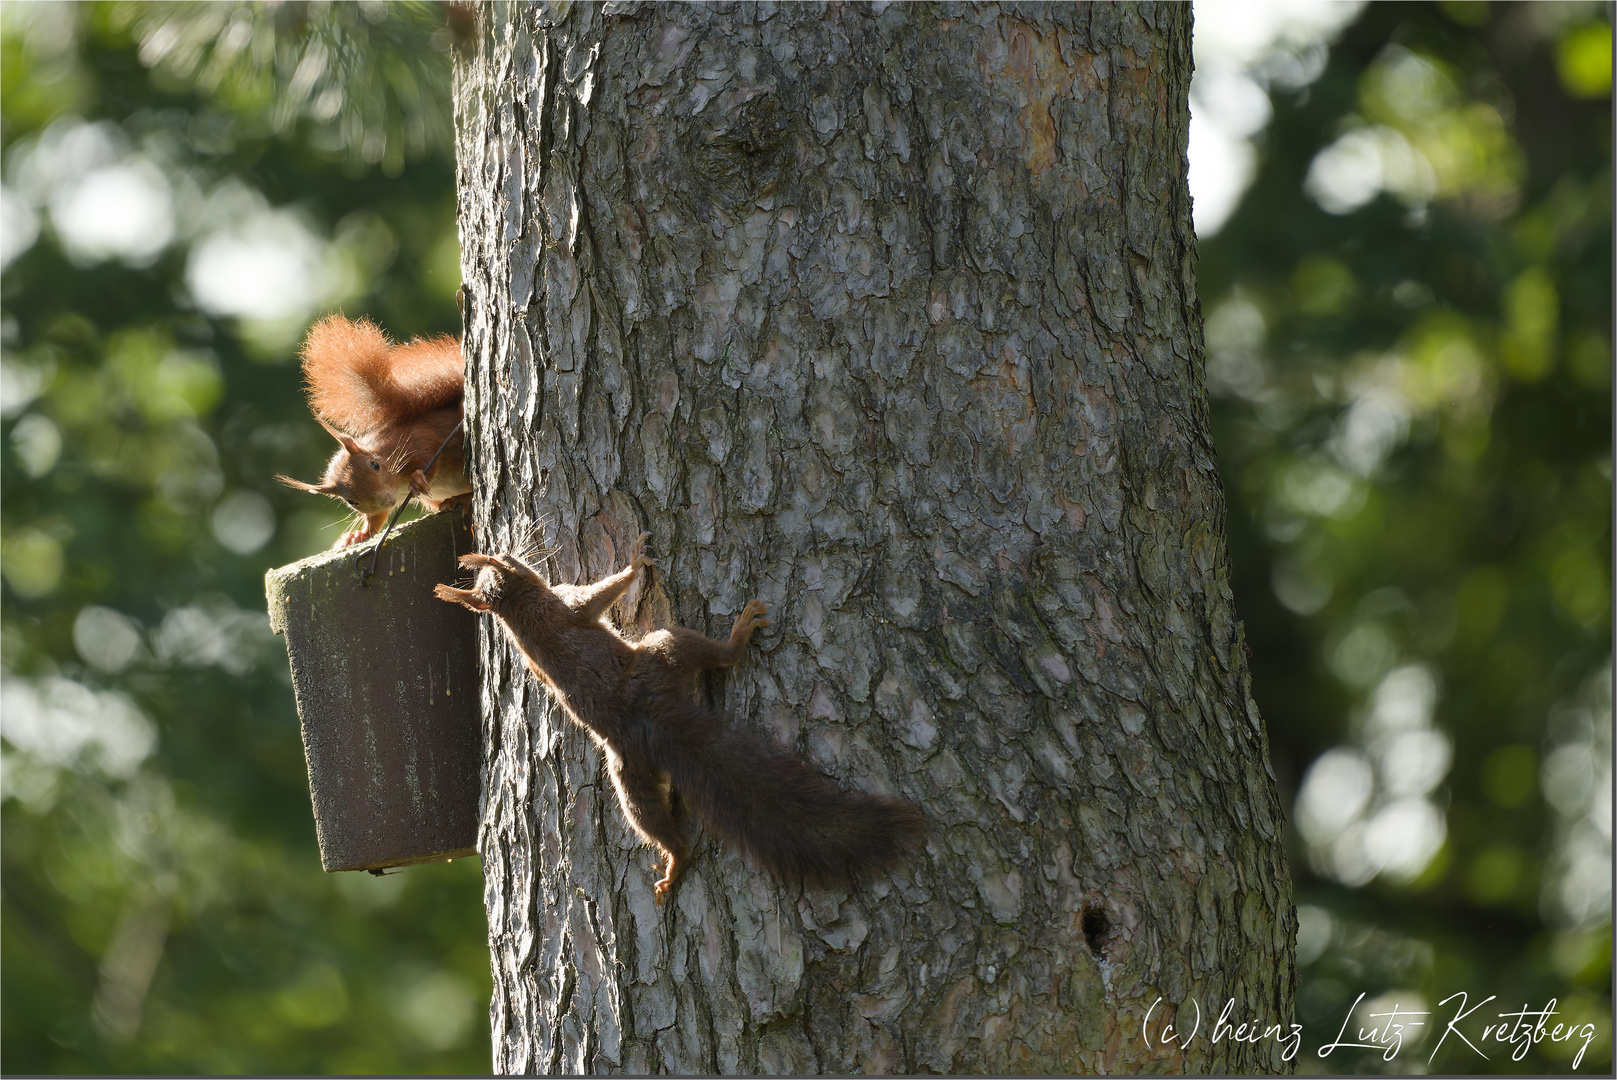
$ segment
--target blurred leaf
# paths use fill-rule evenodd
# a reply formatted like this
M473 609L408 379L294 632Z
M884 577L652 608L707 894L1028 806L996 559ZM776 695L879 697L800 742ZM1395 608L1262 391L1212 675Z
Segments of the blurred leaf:
M1582 98L1598 98L1610 95L1612 83L1613 38L1610 22L1596 20L1573 28L1560 39L1557 52L1558 69L1562 84L1570 94Z

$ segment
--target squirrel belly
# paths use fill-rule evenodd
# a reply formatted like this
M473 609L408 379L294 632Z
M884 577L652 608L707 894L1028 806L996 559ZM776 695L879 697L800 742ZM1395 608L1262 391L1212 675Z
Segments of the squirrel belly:
M392 510L414 494L431 511L469 500L471 485L465 473L463 435L455 429L462 419L464 366L459 343L448 335L395 345L370 320L351 321L339 314L328 316L311 327L302 350L302 365L310 405L316 419L339 444L320 484L309 484L284 476L276 478L293 487L342 500L362 518L362 525L345 533L336 546L359 542L378 532Z
M660 903L683 869L689 847L673 815L673 791L717 834L780 879L811 885L842 884L895 864L915 850L926 828L917 806L900 798L845 790L794 754L694 699L698 672L739 662L755 629L768 624L762 600L752 600L737 618L728 641L716 641L684 627L656 631L637 643L628 642L602 620L607 610L627 588L640 567L655 565L644 552L645 534L635 542L627 568L588 587L551 586L514 555L465 554L460 563L478 572L471 589L437 585L437 597L495 615L536 676L549 687L566 712L601 744L620 804L638 835L664 853L664 877L655 885Z

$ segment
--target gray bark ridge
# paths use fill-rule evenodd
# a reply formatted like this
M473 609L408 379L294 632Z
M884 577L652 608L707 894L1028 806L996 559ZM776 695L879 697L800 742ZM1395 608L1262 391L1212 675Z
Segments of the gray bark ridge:
M719 636L753 595L768 601L774 622L739 666L706 685L711 702L801 753L844 786L914 798L932 826L924 851L896 871L854 889L797 891L762 875L687 819L693 863L667 908L653 906L654 856L626 827L592 744L557 711L498 634L484 633L484 861L493 973L496 1072L1283 1071L1281 1038L1211 1040L1212 1017L1291 1030L1295 920L1279 804L1228 582L1223 505L1208 428L1185 154L1190 53L1189 5L603 5L488 6L456 63L470 454L482 549L543 548L553 581L592 581L620 567L633 537L647 529L661 562L615 609L630 637L676 623ZM1208 1019L1198 1039L1163 1042L1164 1023L1190 1030L1194 1010Z

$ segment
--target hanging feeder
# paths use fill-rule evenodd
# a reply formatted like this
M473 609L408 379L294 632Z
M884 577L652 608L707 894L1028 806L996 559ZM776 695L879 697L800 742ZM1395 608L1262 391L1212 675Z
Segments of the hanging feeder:
M464 576L456 557L473 549L468 517L457 510L424 517L393 531L368 578L354 557L376 543L328 552L267 572L266 589L272 629L286 638L323 870L372 870L475 855L479 816L481 757L476 617L464 608L436 600L432 587Z

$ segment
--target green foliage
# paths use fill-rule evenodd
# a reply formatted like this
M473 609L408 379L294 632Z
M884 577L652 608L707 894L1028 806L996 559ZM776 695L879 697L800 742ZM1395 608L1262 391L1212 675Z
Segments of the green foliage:
M450 151L451 109L445 54L452 40L443 4L418 0L360 0L350 3L311 2L198 4L168 1L118 5L111 14L111 26L129 30L140 44L139 59L172 86L202 90L244 131L280 134L304 122L302 137L319 150L344 153L351 170L377 164L386 176L399 176L407 157Z
M1554 998L1562 1016L1593 1019L1600 1033L1579 1068L1610 1070L1610 775L1611 463L1610 25L1602 5L1369 5L1336 45L1321 79L1302 91L1277 90L1255 184L1222 232L1201 245L1201 274L1216 441L1228 493L1236 591L1253 651L1254 691L1267 721L1286 800L1296 799L1293 861L1302 913L1300 1023L1322 1043L1335 1034L1358 993L1419 1009L1458 991L1542 1008ZM1431 1066L1444 1071L1566 1071L1575 1044L1540 1043L1518 1061L1495 1046L1486 1061L1450 1038ZM1307 1069L1404 1071L1429 1055L1442 1025L1390 1064L1362 1050L1299 1063Z
M283 647L264 618L263 571L331 544L340 508L272 483L273 473L317 476L330 446L303 406L292 345L312 313L329 307L372 316L398 336L457 330L453 171L442 140L448 54L432 43L434 6L284 5L6 5L0 12L7 234L39 237L5 266L0 640L5 718L0 849L0 1066L11 1072L479 1072L487 1069L489 972L476 860L416 868L382 878L321 873ZM274 86L307 66L318 42L332 55L383 48L389 57L371 70L328 62L291 106ZM270 258L304 258L319 288L293 273L269 297L210 292L230 278L272 279ZM149 227L137 235L97 216L105 199ZM411 111L408 94L431 95L437 111ZM230 43L243 44L251 63L222 60Z

